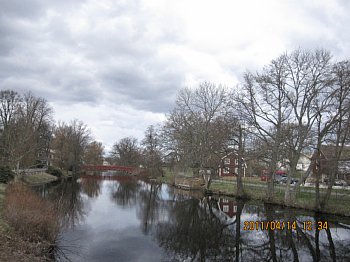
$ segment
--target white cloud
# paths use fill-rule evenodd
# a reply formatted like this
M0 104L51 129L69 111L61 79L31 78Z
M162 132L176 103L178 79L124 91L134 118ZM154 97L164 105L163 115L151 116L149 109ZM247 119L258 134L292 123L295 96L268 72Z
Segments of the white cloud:
M138 138L139 140L143 138L144 132L148 126L152 124L154 125L165 120L164 114L160 113L155 113L148 111L137 110L126 104L122 104L102 103L98 104L86 103L76 103L72 104L62 103L50 103L55 109L55 117L56 121L66 122L70 120L77 119L83 121L90 129L95 139L104 144L107 152L110 150L114 143L124 137L131 136Z
M36 0L13 0L0 3L0 85L2 89L12 89L22 92L30 90L36 95L45 97L54 107L57 119L68 121L74 118L83 120L92 130L96 138L110 147L117 139L129 135L141 138L146 127L164 119L164 114L170 110L178 90L185 86L194 87L205 80L232 87L239 81L246 70L256 71L285 51L297 48L324 48L330 50L336 59L347 59L350 52L349 19L350 4L346 1L302 1L256 0L239 1L221 0L216 1L202 0L134 0L114 1L110 0L64 1L53 2Z

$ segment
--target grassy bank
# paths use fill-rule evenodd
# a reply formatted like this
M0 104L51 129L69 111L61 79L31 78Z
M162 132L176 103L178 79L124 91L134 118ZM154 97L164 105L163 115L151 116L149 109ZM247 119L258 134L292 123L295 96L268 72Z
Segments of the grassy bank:
M163 176L160 176L156 178L157 182L173 185L174 183L174 173L170 171L167 169L165 169L163 173Z
M40 261L50 261L50 251L52 246L53 240L57 235L58 231L58 216L56 216L52 205L45 200L36 195L31 189L20 183L16 183L10 185L0 184L0 261L29 261L33 262Z
M322 212L326 213L346 216L350 216L350 205L347 203L350 203L350 195L349 191L345 190L341 190L335 189L332 194L328 203L328 204ZM311 210L315 210L314 206L315 200L315 193L311 191L311 192L304 191L300 189L301 190L297 190L297 198L291 207L301 208ZM244 184L244 190L248 198L262 201L267 202L266 193L266 187L260 187L256 185L248 184ZM234 196L236 195L236 185L231 183L221 182L216 182L211 185L210 192L216 194ZM284 188L281 186L275 188L275 197L272 203L282 205L284 204ZM323 192L324 190L320 191Z
M22 180L26 183L32 186L44 184L50 183L58 180L58 178L54 176L47 173L41 172L39 173L37 173L25 175L22 178Z
M350 216L350 191L343 189L334 189L327 206L323 212L326 213L346 216ZM243 178L244 190L248 198L265 202L267 202L266 196L266 190L267 184L255 178ZM314 188L300 188L297 192L297 200L294 202L292 207L301 208L309 210L315 210L314 206L315 200L315 193L313 192ZM209 192L213 194L231 196L236 196L236 185L233 178L229 178L228 181L223 180L218 182L214 181L211 185ZM284 187L280 185L275 187L275 198L273 204L284 205ZM157 178L158 182L166 183L170 185L174 185L174 172L170 172L169 170L165 170L164 177ZM321 194L325 192L325 189L320 189Z

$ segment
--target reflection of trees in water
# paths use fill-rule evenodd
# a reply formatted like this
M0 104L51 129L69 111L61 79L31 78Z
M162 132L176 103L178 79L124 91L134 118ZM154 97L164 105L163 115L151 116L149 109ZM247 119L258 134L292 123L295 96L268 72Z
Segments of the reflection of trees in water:
M61 219L62 227L73 227L79 223L83 219L86 214L84 208L85 208L82 196L81 195L81 186L76 180L72 179L73 180L63 180L57 184L51 185L45 185L36 189L43 197L47 198L56 203Z
M176 196L174 200L166 203L168 215L167 219L159 223L156 230L156 237L159 243L175 261L180 260L205 261L204 260L247 261L350 261L350 238L334 237L336 230L332 226L326 230L316 231L306 231L301 228L302 224L298 222L297 230L256 230L250 231L242 230L245 220L257 220L256 214L259 213L263 221L300 221L298 220L328 221L327 218L317 215L313 217L301 216L298 211L286 209L271 205L259 205L259 208L251 208L242 201L234 200L237 211L232 219L227 220L218 209L215 200L207 198L203 200L193 199L183 196ZM350 236L350 227L338 225L343 234ZM244 221L241 217L244 206Z
M138 218L141 220L141 227L144 234L148 234L151 229L152 229L153 225L158 223L160 218L160 214L164 208L160 206L164 203L161 199L161 192L162 184L151 183L151 184L144 183L140 189L138 197L137 214Z
M296 230L272 230L266 231L256 230L250 231L242 230L245 220L282 221L310 220L317 221L329 221L330 219L317 215L311 217L309 212L301 212L271 205L255 204L246 204L242 201L232 200L236 208L235 214L229 219L221 212L217 200L210 198L196 199L189 196L176 194L168 199L162 199L162 189L172 195L173 190L167 190L164 185L152 184L131 180L127 180L114 183L110 188L110 196L113 201L122 207L135 207L143 233L154 235L158 242L174 261L180 260L209 261L309 261L350 261L350 227L330 222L331 229L318 231L304 231L300 222ZM74 226L84 217L82 191L87 192L85 187L74 181L58 183L51 192L42 191L42 194L57 200L62 214L62 220L66 225ZM349 224L347 220L343 224Z
M307 231L302 228L302 221L328 221L328 219L317 214L313 216L300 216L300 213L294 210L286 209L282 210L276 206L270 205L265 205L265 214L262 215L265 221L298 221L296 230L272 230L264 231L260 238L257 238L258 231L251 231L245 236L252 241L245 241L248 245L243 249L246 249L243 256L245 260L257 259L260 261L349 261L349 253L350 249L349 242L350 240L340 239L335 240L331 233L335 230L328 229ZM348 231L347 235L350 236L350 228L345 227Z
M192 261L219 260L233 260L236 256L236 248L240 246L235 246L236 239L239 245L240 240L234 238L235 230L233 226L237 220L228 224L221 219L217 214L218 211L213 209L213 204L211 200L207 199L202 200L194 199L183 199L169 204L169 217L168 221L160 223L157 229L157 239L160 245L176 260L183 260L191 259ZM243 209L243 205L237 211L238 214Z
M111 197L112 201L122 207L131 207L136 205L137 196L141 185L138 181L132 180L128 180L126 181L113 183L110 187Z
M61 220L64 227L69 227L67 228L73 227L78 224L82 220L83 220L86 214L86 210L84 208L84 203L83 199L81 195L81 186L75 179L70 181L64 181L60 184L56 190L58 194L56 200L57 201L61 216Z
M140 220L141 224L142 231L147 235L149 231L152 228L153 224L157 222L159 218L159 212L163 209L159 206L162 203L160 194L161 192L161 184L156 184L152 183L150 184L139 181L129 179L121 182L115 183L111 186L111 199L120 206L129 208L135 206L137 210L137 215Z
M96 198L100 195L101 191L101 188L102 180L97 179L83 178L81 180L82 192L84 193L91 198Z

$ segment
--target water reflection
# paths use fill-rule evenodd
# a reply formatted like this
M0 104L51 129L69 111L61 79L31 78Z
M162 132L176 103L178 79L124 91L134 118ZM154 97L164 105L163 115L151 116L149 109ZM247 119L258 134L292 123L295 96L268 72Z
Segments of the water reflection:
M84 202L83 198L82 189L85 184L74 180L64 180L49 186L45 185L37 187L36 190L44 197L49 199L54 202L58 209L61 217L62 228L72 228L82 222L87 213L89 209ZM97 198L98 194L92 194ZM92 183L91 181L88 183Z
M148 183L124 175L103 180L85 181L94 178L84 178L78 183L74 182L58 186L51 193L51 197L59 199L64 213L63 220L71 229L62 233L63 240L79 239L79 255L65 254L74 261L222 261L350 261L350 219L338 217L328 217L308 212L259 203L246 202L236 199L205 197L197 192L193 195L187 191L179 191L165 185ZM296 221L296 228L288 230L247 230L244 226L246 221ZM329 228L320 230L304 230L303 221L329 221Z
M101 192L101 186L102 180L98 179L88 178L82 178L81 181L82 192L84 193L91 198L97 198Z
M182 261L188 259L192 261L219 260L233 260L236 252L235 245L235 229L233 226L238 220L227 221L225 215L221 214L217 207L215 200L207 198L200 199L184 199L178 196L177 201L168 205L169 216L169 220L159 224L157 230L157 239L160 245L165 248L169 257L176 261ZM238 209L237 216L240 217L239 213L242 208ZM242 207L242 201L237 204Z
M161 219L165 219L160 217L163 209L163 202L161 197L161 193L162 185L153 183L149 184L145 183L141 188L139 192L138 203L136 210L137 212L137 216L140 220L142 232L147 235L153 227L155 225L159 223Z
M117 183L113 183L110 185L111 199L119 206L125 208L130 208L136 205L137 194L139 193L140 188L140 184L134 177L126 176L119 176L113 181L117 181Z

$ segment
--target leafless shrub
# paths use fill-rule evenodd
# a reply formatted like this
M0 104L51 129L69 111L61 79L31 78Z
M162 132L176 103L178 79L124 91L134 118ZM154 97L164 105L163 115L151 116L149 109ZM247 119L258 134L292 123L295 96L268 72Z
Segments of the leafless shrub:
M55 243L59 233L59 220L57 212L53 205L49 201L42 198L35 193L35 192L25 185L21 183L13 183L7 186L4 204L4 215L9 224L25 239L34 242L45 242L51 246Z

